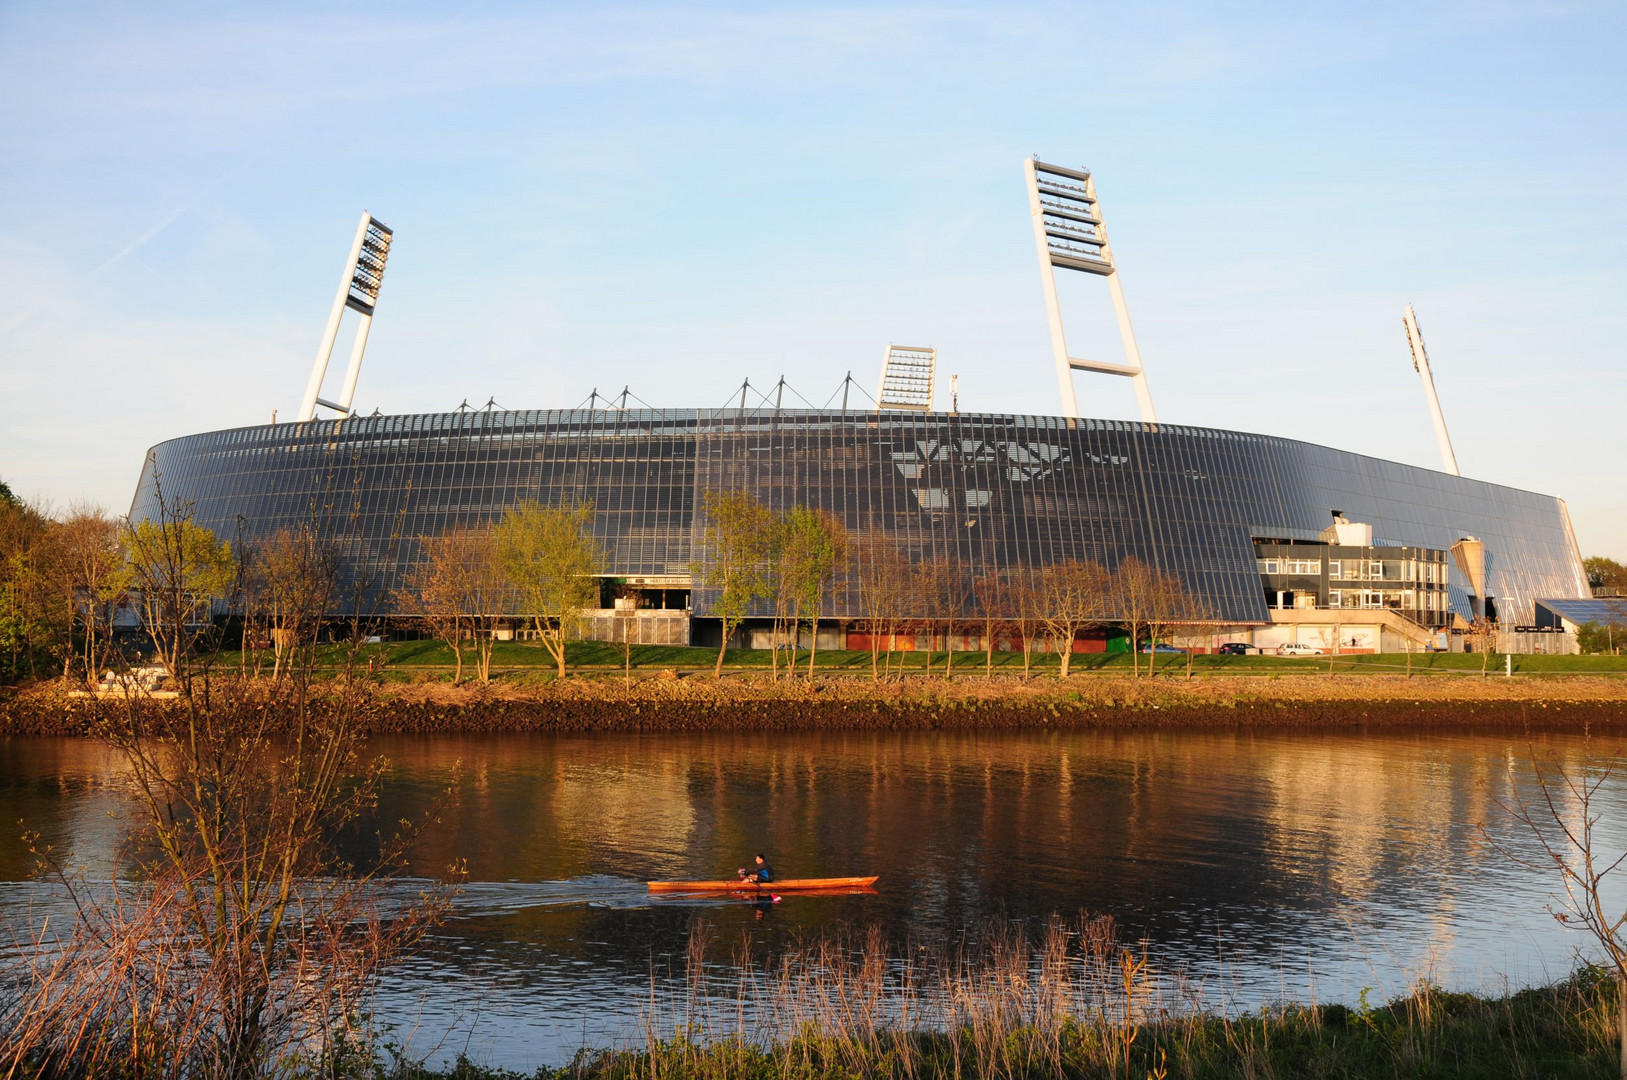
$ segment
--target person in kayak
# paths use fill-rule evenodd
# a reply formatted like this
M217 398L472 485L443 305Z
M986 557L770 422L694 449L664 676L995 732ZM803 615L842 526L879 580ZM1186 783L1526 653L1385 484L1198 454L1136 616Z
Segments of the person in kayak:
M741 881L761 886L770 885L774 879L774 871L762 853L757 853L754 857L754 867L750 869L741 868L737 872Z

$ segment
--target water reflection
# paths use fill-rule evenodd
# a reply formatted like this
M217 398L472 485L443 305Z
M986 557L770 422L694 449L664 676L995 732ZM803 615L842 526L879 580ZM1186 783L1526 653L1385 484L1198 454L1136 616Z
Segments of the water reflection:
M745 935L769 950L837 923L880 923L896 938L949 939L991 917L1027 920L1085 909L1112 913L1132 936L1144 935L1162 965L1183 967L1212 999L1248 1004L1288 994L1353 999L1365 985L1390 991L1427 971L1456 986L1542 979L1566 970L1580 938L1562 932L1544 910L1555 883L1494 851L1476 827L1483 821L1499 844L1530 853L1531 845L1494 803L1532 789L1525 735L1016 732L866 734L389 738L375 745L395 763L381 812L384 821L423 812L458 770L458 793L413 856L422 872L466 860L473 882L432 947L388 984L380 1005L422 1051L470 1049L492 1062L528 1067L627 1031L647 996L650 970L681 954L696 918L726 940ZM83 865L109 866L123 826L116 762L90 743L8 740L0 819L23 819ZM791 897L767 910L721 898L651 899L643 880L727 876L762 849L784 876L882 875L876 896ZM1602 806L1612 847L1627 833L1627 785L1611 782ZM1580 738L1541 737L1536 751L1574 767L1585 751ZM12 844L0 846L0 877L28 879L32 863Z

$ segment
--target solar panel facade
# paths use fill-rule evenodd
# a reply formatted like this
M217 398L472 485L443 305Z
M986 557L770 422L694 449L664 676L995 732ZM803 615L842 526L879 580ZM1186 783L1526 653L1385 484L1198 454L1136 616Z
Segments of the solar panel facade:
M150 449L130 512L138 519L156 514L161 504L189 503L197 521L239 544L267 537L282 527L309 523L334 539L356 594L383 612L419 554L419 539L459 525L492 521L522 499L592 501L598 535L614 575L684 575L702 557L701 495L710 490L748 490L774 509L800 505L830 511L853 529L887 536L910 560L940 559L969 572L1078 558L1113 566L1128 555L1177 574L1220 620L1261 623L1268 619L1253 544L1255 538L1315 540L1334 509L1373 526L1379 544L1444 549L1466 534L1487 542L1491 588L1505 621L1531 622L1535 598L1587 595L1580 558L1560 499L1297 441L1240 432L1135 422L1012 415L723 409L468 412L313 421L210 432L167 441ZM859 617L855 592L838 589L827 615ZM692 596L694 615L707 617L713 597L700 588ZM1452 609L1470 613L1463 585L1452 582Z

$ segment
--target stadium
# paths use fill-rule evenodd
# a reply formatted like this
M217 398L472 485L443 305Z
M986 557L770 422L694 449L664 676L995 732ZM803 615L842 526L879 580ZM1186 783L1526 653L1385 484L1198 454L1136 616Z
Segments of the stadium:
M1265 645L1288 636L1361 651L1450 646L1446 635L1484 613L1510 627L1532 625L1541 599L1590 595L1563 500L1457 475L1414 317L1405 316L1448 468L1432 470L1268 435L1158 423L1127 319L1121 319L1129 364L1083 362L1068 355L1052 274L1059 267L1104 276L1122 312L1116 271L1089 173L1025 162L1065 413L1074 413L1073 372L1083 370L1132 377L1143 404L1141 421L933 411L933 349L890 349L876 408L780 409L777 400L708 410L591 407L550 411L463 410L441 414L358 417L349 409L390 240L389 229L364 214L300 417L296 421L197 434L164 442L149 450L131 511L134 520L156 516L162 505L188 504L196 521L241 546L295 525L314 525L343 552L355 602L388 616L424 537L493 520L522 500L591 502L606 562L604 595L635 600L643 641L718 643L712 596L698 584L706 492L746 491L774 510L798 505L829 512L852 532L883 536L911 561L940 560L969 576L1078 558L1111 568L1130 556L1178 576L1217 630ZM340 315L348 308L363 318L340 402L318 397ZM863 620L859 598L850 586L837 589L824 613L837 646ZM340 415L318 419L317 405Z

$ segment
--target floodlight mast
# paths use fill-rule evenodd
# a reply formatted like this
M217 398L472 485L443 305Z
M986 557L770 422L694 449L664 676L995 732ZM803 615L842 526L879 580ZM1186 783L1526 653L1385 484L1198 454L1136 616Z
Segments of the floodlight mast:
M1420 375L1431 416L1445 472L1455 476L1460 474L1434 383L1424 343L1411 303L1404 307L1403 323L1415 369Z
M352 414L354 397L364 352L393 236L392 229L363 211L300 409L298 420L313 420L318 404L346 416ZM343 313L347 307L357 312L360 318L339 401L335 402L319 397Z
M1143 421L1150 424L1158 422L1090 172L1049 165L1031 157L1025 163L1029 200L1063 408L1068 417L1079 417L1072 372L1076 370L1131 377ZM1128 363L1089 360L1069 355L1055 280L1057 266L1106 277Z

